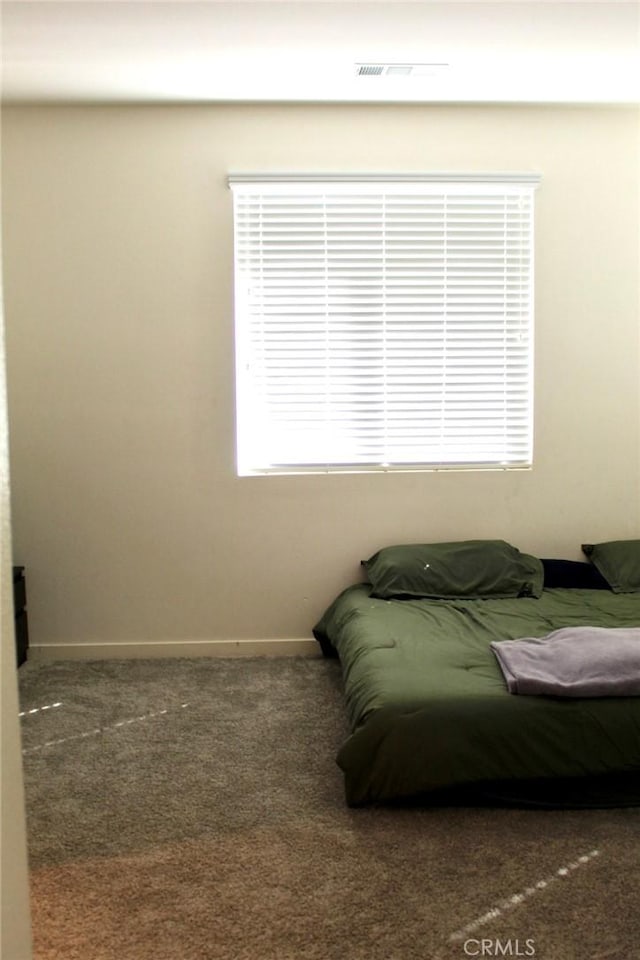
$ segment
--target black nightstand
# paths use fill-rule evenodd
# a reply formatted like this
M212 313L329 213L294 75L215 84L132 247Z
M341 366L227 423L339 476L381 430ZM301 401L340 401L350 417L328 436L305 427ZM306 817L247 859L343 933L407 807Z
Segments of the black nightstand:
M19 668L27 659L28 641L28 628L26 604L26 591L25 568L21 566L13 566L13 584L17 664Z

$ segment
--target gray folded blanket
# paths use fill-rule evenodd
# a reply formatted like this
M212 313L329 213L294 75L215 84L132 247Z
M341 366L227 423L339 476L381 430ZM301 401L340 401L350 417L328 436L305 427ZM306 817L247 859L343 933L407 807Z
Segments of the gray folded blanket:
M580 626L559 629L541 638L527 638L494 642L490 644L504 675L509 692L517 694L585 697L640 696L640 628L608 628Z

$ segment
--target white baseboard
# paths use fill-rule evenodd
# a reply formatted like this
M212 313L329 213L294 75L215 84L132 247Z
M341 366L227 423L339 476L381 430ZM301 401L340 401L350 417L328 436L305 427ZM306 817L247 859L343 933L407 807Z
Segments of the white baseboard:
M35 661L73 659L102 660L107 659L170 658L215 657L226 658L253 657L322 656L319 646L314 639L285 639L281 640L195 640L173 641L107 642L97 642L30 644L28 651L28 660Z

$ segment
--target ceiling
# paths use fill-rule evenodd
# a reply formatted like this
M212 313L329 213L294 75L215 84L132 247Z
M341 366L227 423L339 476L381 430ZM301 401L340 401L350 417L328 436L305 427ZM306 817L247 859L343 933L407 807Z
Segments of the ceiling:
M499 2L444 0L433 2L394 0L209 0L202 2L163 0L64 0L6 0L1 4L3 101L155 102L277 101L282 102L361 102L640 103L640 0L585 2L578 0L503 0ZM358 64L384 66L382 75L358 75Z

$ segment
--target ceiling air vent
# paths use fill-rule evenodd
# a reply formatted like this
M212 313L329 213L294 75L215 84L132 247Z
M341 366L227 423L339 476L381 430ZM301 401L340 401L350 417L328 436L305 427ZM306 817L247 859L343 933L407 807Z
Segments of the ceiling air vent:
M362 63L355 63L357 76L406 76L415 77L436 76L450 65L447 63L438 62L440 63L386 63L382 64Z
M359 76L377 76L382 75L385 69L383 65L361 64L357 64L357 72Z

